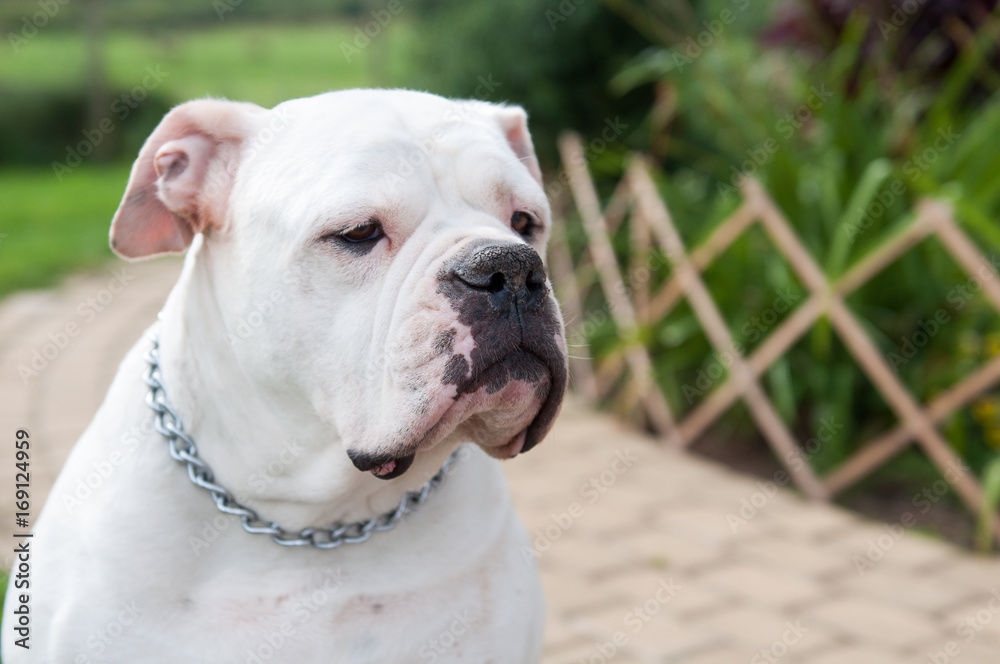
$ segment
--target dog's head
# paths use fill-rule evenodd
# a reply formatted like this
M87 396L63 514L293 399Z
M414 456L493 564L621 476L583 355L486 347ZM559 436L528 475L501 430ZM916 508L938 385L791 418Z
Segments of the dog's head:
M507 458L534 447L549 430L563 398L567 377L563 324L545 271L544 254L552 222L523 109L480 102L457 102L418 92L350 90L287 102L269 111L251 104L212 100L193 101L171 110L142 148L111 230L111 245L121 257L136 258L184 251L199 232L204 238L193 260L202 261L241 372L267 388L307 400L318 417L338 434L356 467L387 479L404 473L418 451L446 441L473 440L495 457Z

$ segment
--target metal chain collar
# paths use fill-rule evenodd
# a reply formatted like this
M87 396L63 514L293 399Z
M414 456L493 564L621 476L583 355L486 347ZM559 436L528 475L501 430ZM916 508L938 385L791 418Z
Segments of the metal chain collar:
M370 519L345 524L338 522L328 527L307 527L296 532L288 531L274 522L269 522L261 518L256 511L240 503L228 489L214 482L213 470L199 456L195 442L184 430L182 422L168 401L159 366L159 333L154 331L151 335L152 346L144 358L149 367L142 379L149 388L145 403L155 412L154 426L167 440L170 455L177 461L186 465L188 476L192 483L210 493L220 512L240 517L244 531L253 534L269 535L275 543L285 546L302 546L307 545L321 549L332 549L346 543L358 543L366 541L373 532L391 530L403 516L416 510L448 474L458 455L458 450L452 454L439 471L420 489L406 493L395 509Z

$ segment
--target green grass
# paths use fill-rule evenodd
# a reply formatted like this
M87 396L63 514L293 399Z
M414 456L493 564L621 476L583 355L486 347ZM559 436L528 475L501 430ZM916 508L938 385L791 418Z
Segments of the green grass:
M341 43L352 44L354 29L350 25L334 23L311 25L234 24L206 29L166 30L149 33L112 30L106 41L105 58L109 81L114 89L126 90L141 84L151 66L167 74L155 92L177 102L208 95L250 101L269 107L287 99L316 94L330 90L404 80L412 28L401 20L389 25L367 49L349 59L341 52ZM86 60L85 40L78 34L52 30L38 34L20 49L16 56L0 58L0 85L24 89L54 89L78 87L84 79Z
M108 245L108 231L111 219L119 203L128 178L129 166L124 165L104 168L83 165L67 175L59 182L50 169L0 169L0 189L3 193L4 218L0 231L6 237L0 237L0 297L18 289L48 286L65 273L89 267L109 259L112 255Z
M0 615L2 615L6 592L9 581L9 574L6 570L0 569ZM0 626L2 626L1 622Z
M348 61L340 45L353 39L354 28L348 24L322 23L314 25L226 24L208 29L168 30L147 33L112 30L107 39L105 59L112 90L127 90L141 84L149 68L158 68L167 75L153 93L174 103L208 95L250 101L269 107L285 100L348 87L406 82L407 52L417 32L402 20L394 21L369 46ZM109 225L126 185L130 163L102 167L87 161L58 181L50 168L0 168L0 297L19 289L49 286L68 273L94 266L111 257L107 239ZM85 43L80 35L54 29L37 33L14 57L0 57L0 88L59 90L79 86L84 79Z

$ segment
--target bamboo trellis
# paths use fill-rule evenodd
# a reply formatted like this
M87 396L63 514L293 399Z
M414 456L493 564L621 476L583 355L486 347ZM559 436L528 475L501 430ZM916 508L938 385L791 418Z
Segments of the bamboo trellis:
M596 368L583 358L573 359L574 384L586 399L593 400L627 375L626 391L667 443L680 449L691 444L737 400L743 399L753 419L797 486L811 498L829 500L916 442L975 514L983 507L983 490L935 426L1000 381L1000 357L994 358L948 390L922 406L896 375L843 299L922 240L934 234L971 278L987 261L955 223L949 208L941 202L921 201L913 222L834 281L829 281L765 191L751 178L742 183L743 204L694 250L687 251L641 157L634 156L604 212L586 166L583 145L577 135L566 134L559 145L568 182L588 239L588 248L575 269L563 237L555 237L551 253L553 275L570 324L581 319L585 292L595 281L600 284L625 347ZM894 429L867 443L825 477L818 477L759 382L760 376L823 316L829 319L835 332L900 421ZM810 295L746 357L737 352L726 324L700 274L754 223L760 223ZM666 315L682 298L686 298L714 350L730 356L729 376L678 422L654 379L651 358L639 338L639 328ZM649 290L650 279L641 280L628 292L609 237L631 211L632 255L641 259L654 240L672 265L671 277L654 294ZM985 295L1000 312L1000 279L981 279ZM1000 542L1000 517L992 515L993 536Z

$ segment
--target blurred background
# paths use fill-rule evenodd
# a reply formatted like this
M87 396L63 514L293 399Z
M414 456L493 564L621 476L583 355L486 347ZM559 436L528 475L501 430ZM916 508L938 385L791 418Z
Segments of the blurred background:
M140 144L172 104L208 95L273 105L285 99L353 86L405 87L524 106L563 231L559 240L577 264L589 242L565 183L557 144L568 129L582 136L588 168L602 200L608 199L624 175L629 153L643 153L686 244L696 246L740 205L739 180L752 175L773 198L827 278L833 281L913 221L918 200L926 196L949 203L959 226L992 265L995 279L1000 247L1000 20L995 0L509 0L503 2L323 0L5 0L0 6L0 262L0 297L56 284L67 275L108 262L107 230ZM914 246L846 299L890 367L919 403L926 403L1000 354L1000 319L986 297L934 237ZM761 383L787 427L801 442L829 430L808 461L820 476L900 421L824 318L763 373ZM763 230L752 226L702 275L736 342L751 353L809 294ZM1000 501L1000 390L993 386L941 422L938 430L984 488L983 506L972 511L949 491L918 517L917 530L986 554L994 548L985 526ZM655 381L677 418L692 411L707 390L703 378L721 364L690 307L683 301L666 315L640 325L637 339L649 351ZM942 475L922 451L911 446L835 498L861 514L891 522ZM691 448L745 473L771 478L781 468L744 406L737 402ZM571 338L598 367L629 343L610 316L570 322ZM612 386L600 393L598 407L656 434L626 391ZM621 264L634 258L626 222L610 238ZM581 304L590 313L607 307L601 288L592 288ZM650 280L655 287L670 279L670 260L655 260ZM925 332L941 311L947 322Z
M171 105L207 94L272 106L285 99L353 86L403 86L459 97L520 103L528 110L537 149L559 200L557 136L570 128L601 149L588 149L588 165L602 195L612 192L630 150L651 154L660 170L658 182L688 245L696 244L740 203L735 185L741 175L754 175L777 201L818 263L833 279L908 221L918 196L950 200L960 223L987 256L1000 252L1000 76L997 53L1000 24L993 0L885 2L854 0L579 0L478 3L443 0L421 2L177 0L9 0L0 6L5 45L0 60L0 233L0 295L52 284L68 273L108 260L107 227L141 143ZM933 240L921 244L849 297L849 303L918 401L925 402L1000 352L999 317L980 294L958 298L952 291L968 279ZM832 468L873 435L895 424L894 415L823 321L766 372L763 383L784 420L805 441L828 417L844 423L810 460L819 472ZM760 229L751 229L704 276L735 337L750 352L807 292ZM640 331L650 351L657 379L676 413L688 412L697 400L683 389L718 362L690 309L684 304ZM975 474L1000 495L1000 397L995 389L943 423L942 432ZM898 512L897 503L939 476L924 454L909 449L841 497L846 504L877 516ZM694 448L747 471L770 476L776 466L746 412L737 404ZM975 519L950 496L921 526L971 546ZM595 360L612 353L621 341L613 321L606 317L581 328ZM910 356L906 341L942 307L953 320ZM579 255L585 240L569 204L553 200L565 213L570 250ZM778 296L791 305L759 322ZM657 284L669 274L669 263L661 261ZM617 245L625 260L627 233Z

